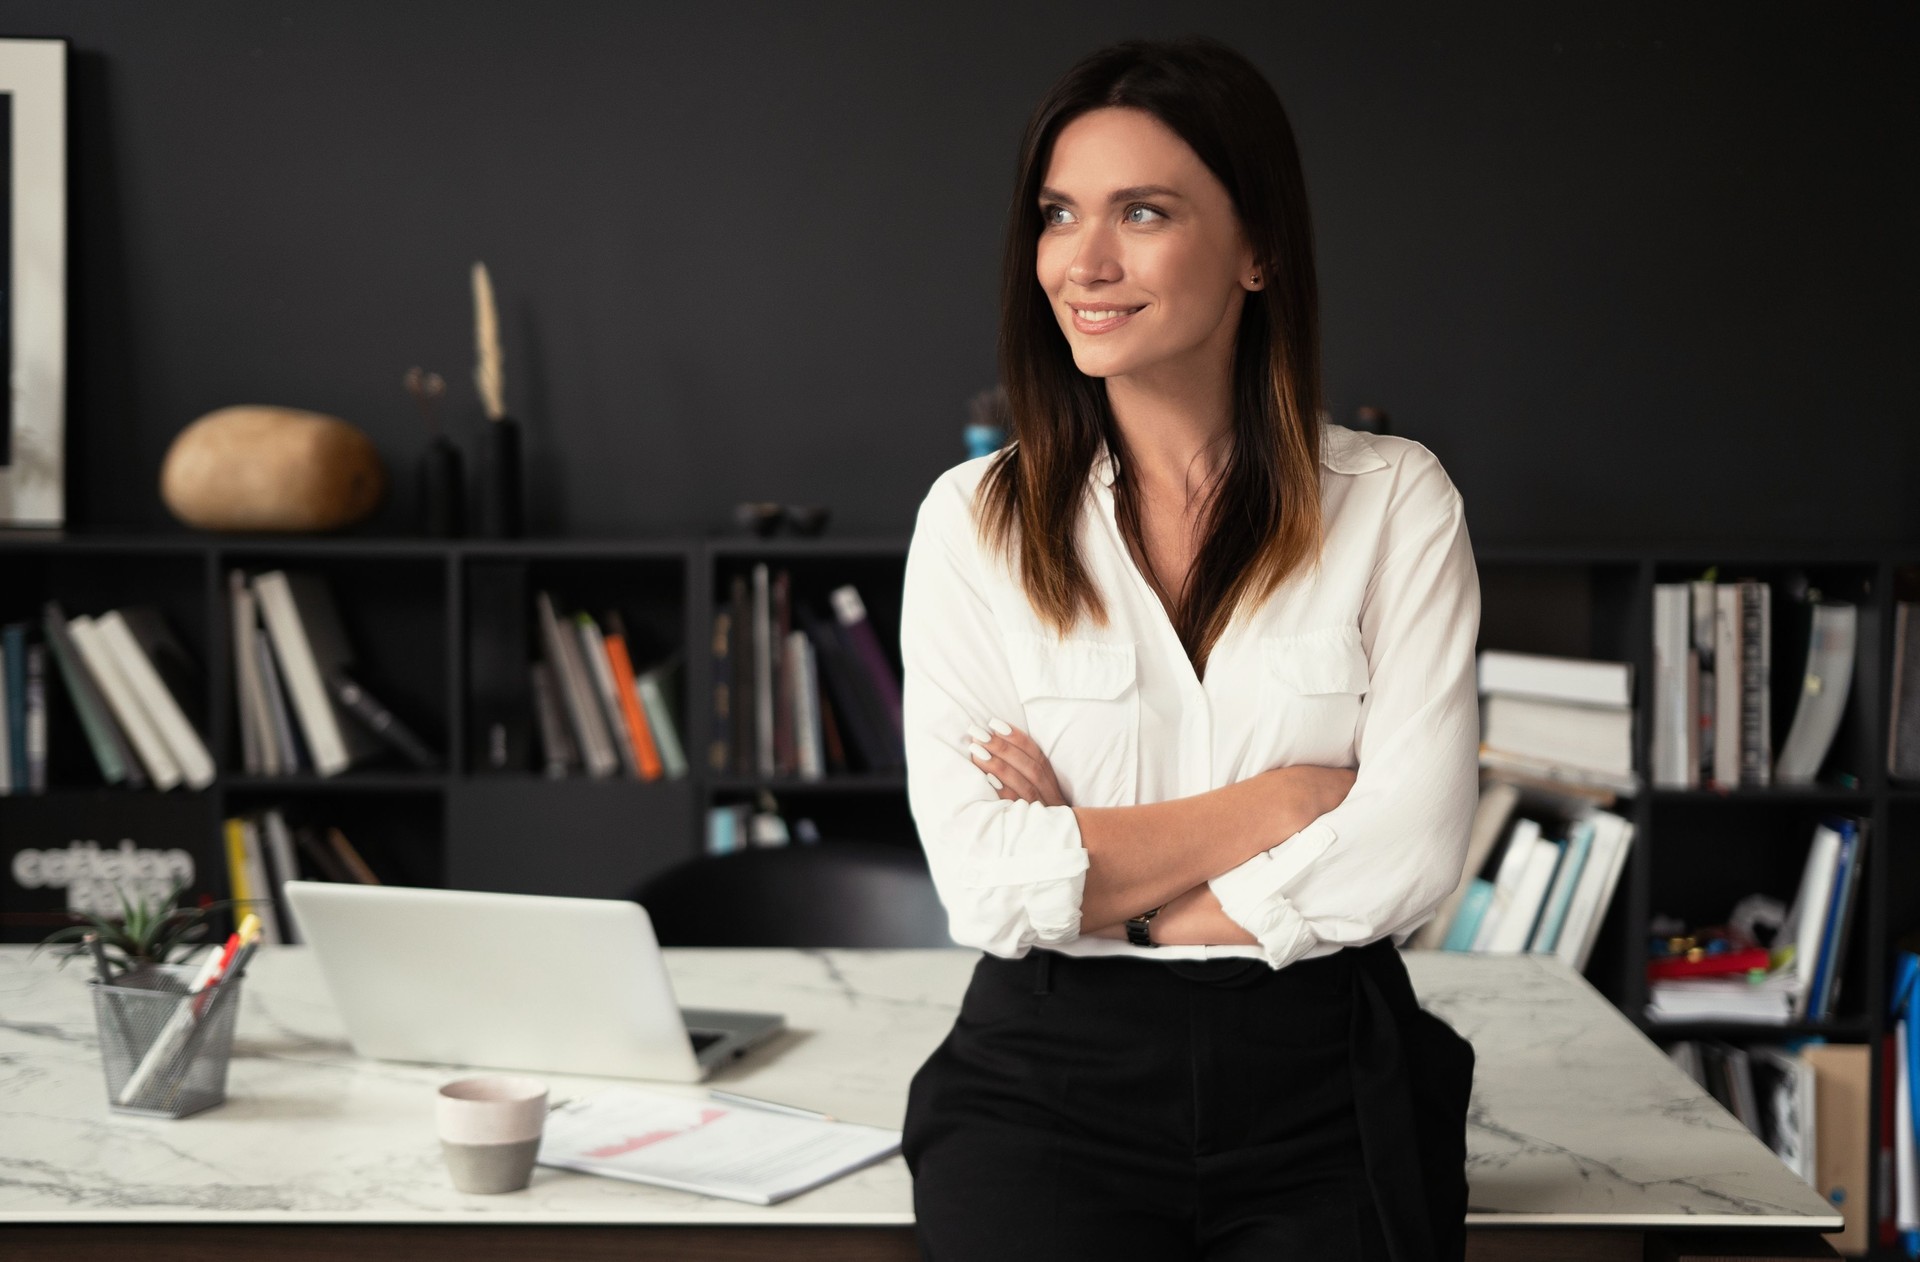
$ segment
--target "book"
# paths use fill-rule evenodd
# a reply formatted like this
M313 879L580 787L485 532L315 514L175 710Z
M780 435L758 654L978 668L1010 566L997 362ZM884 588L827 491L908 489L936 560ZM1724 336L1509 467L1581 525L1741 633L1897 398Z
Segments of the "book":
M680 656L676 653L661 663L642 672L635 678L634 691L655 737L664 776L671 779L685 777L688 767L683 745L668 699L676 690Z
M16 623L0 628L0 698L0 778L0 791L13 792L17 783L23 793L27 785L25 719L25 623Z
M639 778L640 773L634 744L628 737L625 718L609 657L606 637L592 615L578 610L572 617L572 629L577 636L580 658L585 665L592 698L598 706L598 719L605 728L609 745L616 757L617 767L632 778Z
M377 885L382 883L360 853L349 841L338 827L330 827L325 831L328 847L358 883Z
M301 877L295 842L280 809L271 807L259 813L259 829L269 890L277 916L283 943L297 944L303 940L295 926L291 905L284 892L285 882Z
M68 620L67 628L90 676L96 681L111 713L128 738L155 790L170 790L181 782L181 773L159 732L119 668L113 652L89 615L79 615Z
M1542 913L1533 937L1527 948L1530 953L1553 953L1578 881L1590 852L1595 827L1591 818L1574 821L1570 829L1561 863L1555 873L1553 884L1543 903Z
M777 774L774 746L774 720L771 639L770 585L769 568L763 561L752 567L752 630L751 640L754 713L754 773L766 777Z
M606 618L605 633L605 648L627 739L631 745L640 777L647 780L659 779L663 775L662 754L636 688L636 683L624 620L617 611L609 611Z
M256 575L253 584L290 701L315 771L323 777L333 777L381 750L377 737L354 722L343 722L333 704L325 680L334 671L352 672L356 663L326 581L316 574L300 571L273 570Z
M1499 693L1543 700L1623 709L1632 706L1632 667L1629 663L1489 649L1480 651L1477 659L1478 689L1481 693Z
M625 1179L761 1205L774 1204L899 1152L901 1131L625 1085L609 1087L559 1105L548 1114L536 1159L542 1165Z
M563 624L551 594L543 590L536 595L536 607L553 689L588 774L598 779L612 775L619 765L593 689L577 632L570 632Z
M1837 732L1848 699L1856 649L1858 608L1850 603L1827 601L1811 606L1806 615L1811 619L1807 657L1793 719L1774 769L1774 779L1781 784L1812 784Z
M234 675L234 701L242 738L243 768L247 775L279 775L279 751L271 739L271 719L260 674L259 658L254 642L258 629L258 617L251 588L242 569L235 568L228 571L228 606Z
M194 723L188 718L187 707L198 708L199 682L183 650L165 626L159 611L147 605L102 613L95 624L108 651L179 768L182 779L195 790L210 787L215 775L213 760Z
M540 748L545 774L548 778L564 778L572 767L581 765L579 755L564 718L558 687L549 661L534 661L529 667Z
M1553 953L1576 971L1584 972L1626 863L1635 829L1631 821L1610 811L1592 810L1582 817L1592 822L1592 843L1572 897Z
M1650 733L1650 776L1655 787L1698 788L1698 760L1690 755L1694 752L1694 687L1698 682L1698 659L1693 645L1694 623L1689 605L1694 586L1690 583L1657 583L1653 590L1653 720Z
M277 753L275 760L279 769L278 774L290 775L313 767L298 726L292 715L277 654L267 635L263 631L252 636L258 670L267 704L269 741Z
M1504 752L1602 776L1627 778L1633 775L1633 727L1631 710L1547 701L1495 693L1482 698L1482 741L1490 750Z
M1534 849L1541 840L1542 830L1539 821L1520 816L1515 821L1499 861L1492 883L1492 896L1479 924L1471 949L1484 952L1489 949L1502 922L1514 905L1514 896L1532 859ZM1522 915L1523 911L1513 911L1514 916Z
M148 783L146 776L71 637L69 621L58 601L47 601L43 607L42 623L45 640L54 652L54 658L106 783L126 785L139 789Z

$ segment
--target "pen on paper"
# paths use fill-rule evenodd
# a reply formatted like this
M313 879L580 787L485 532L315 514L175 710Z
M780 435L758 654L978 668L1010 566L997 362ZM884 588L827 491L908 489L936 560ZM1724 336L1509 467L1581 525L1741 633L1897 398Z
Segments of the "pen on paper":
M714 1099L759 1109L829 1121L838 1120L830 1114L742 1095L718 1089L709 1089L709 1096Z

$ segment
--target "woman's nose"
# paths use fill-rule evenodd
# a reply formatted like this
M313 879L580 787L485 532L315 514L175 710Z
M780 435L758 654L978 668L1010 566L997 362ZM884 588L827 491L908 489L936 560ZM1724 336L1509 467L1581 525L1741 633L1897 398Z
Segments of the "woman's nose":
M1073 257L1069 264L1068 279L1076 284L1089 284L1100 281L1118 280L1122 274L1117 250L1112 235L1095 226L1083 233L1077 243Z

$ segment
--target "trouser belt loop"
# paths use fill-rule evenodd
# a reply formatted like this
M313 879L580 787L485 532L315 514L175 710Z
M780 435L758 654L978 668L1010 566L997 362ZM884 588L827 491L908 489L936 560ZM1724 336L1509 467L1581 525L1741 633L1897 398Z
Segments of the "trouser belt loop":
M1037 995L1045 995L1050 993L1050 978L1053 952L1035 946L1032 951L1037 958L1035 968L1033 993Z

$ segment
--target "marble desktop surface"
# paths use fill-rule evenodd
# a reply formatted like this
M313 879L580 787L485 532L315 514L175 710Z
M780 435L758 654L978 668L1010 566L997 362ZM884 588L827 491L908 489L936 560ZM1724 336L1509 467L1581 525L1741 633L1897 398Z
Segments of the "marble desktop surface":
M900 1225L912 1222L910 1176L898 1155L767 1208L540 1166L525 1192L494 1196L458 1194L447 1182L432 1125L434 1089L462 1069L364 1060L353 1055L306 948L263 948L248 971L224 1105L177 1122L109 1112L83 966L0 946L0 1221L109 1220ZM1553 959L1414 952L1405 957L1421 1000L1473 1042L1479 1059L1469 1129L1470 1225L1787 1226L1838 1229L1840 1217L1576 974ZM968 950L669 949L668 968L681 1004L784 1011L790 1028L710 1080L714 1085L894 1129L902 1124L908 1079L949 1030L978 953ZM545 1074L557 1101L615 1080ZM701 1087L660 1086L696 1096Z

